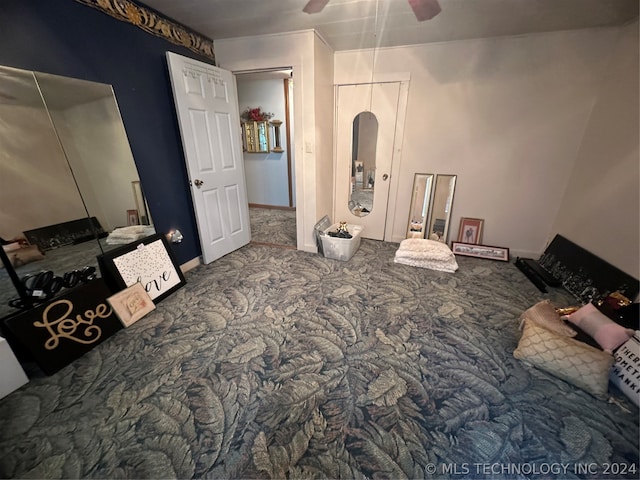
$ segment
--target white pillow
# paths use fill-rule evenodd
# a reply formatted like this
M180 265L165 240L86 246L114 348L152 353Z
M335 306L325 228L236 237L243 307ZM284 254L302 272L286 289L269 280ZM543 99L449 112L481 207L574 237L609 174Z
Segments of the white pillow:
M628 340L633 336L634 331L623 327L612 320L602 313L592 304L588 303L575 312L567 316L568 321L574 324L595 340L602 349L608 352L612 352L617 348Z

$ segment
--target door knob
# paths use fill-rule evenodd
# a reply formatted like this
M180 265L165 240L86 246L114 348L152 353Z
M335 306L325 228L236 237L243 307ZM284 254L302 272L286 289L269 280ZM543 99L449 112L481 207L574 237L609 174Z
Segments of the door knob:
M383 174L382 178L384 182L385 181L389 178L389 175L387 174Z
M194 185L198 188L200 188L204 183L204 181L197 179L196 178L193 182Z

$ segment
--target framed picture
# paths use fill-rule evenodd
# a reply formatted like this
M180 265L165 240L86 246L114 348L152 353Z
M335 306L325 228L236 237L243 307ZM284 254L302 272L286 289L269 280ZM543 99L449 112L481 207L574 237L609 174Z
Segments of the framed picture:
M166 238L160 234L155 234L140 240L136 241L122 247L108 251L98 257L98 263L103 277L108 283L112 291L116 292L140 282L152 300L156 303L162 300L186 284L185 277L176 262Z
M123 328L118 318L106 300L111 292L102 278L96 278L84 284L79 285L48 301L15 316L8 317L5 323L9 333L8 340L15 339L26 348L38 366L45 374L50 375L79 358Z
M127 210L127 226L139 225L139 218L138 211L136 210Z
M455 255L467 256L502 261L509 261L509 249L504 247L500 247L480 245L457 242L452 242L452 250Z
M482 240L482 235L484 220L482 219L462 217L460 220L460 225L458 235L458 242L462 242L468 244L480 244Z
M120 320L124 327L128 327L156 308L155 305L141 283L137 283L107 298L107 301Z

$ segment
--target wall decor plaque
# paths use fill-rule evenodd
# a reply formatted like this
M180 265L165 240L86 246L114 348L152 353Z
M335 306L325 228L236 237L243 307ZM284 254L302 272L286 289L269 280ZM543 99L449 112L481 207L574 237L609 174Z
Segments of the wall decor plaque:
M12 337L7 339L19 342L32 356L36 363L44 373L51 375L89 351L120 330L122 326L118 318L106 301L110 291L104 281L99 278L74 288L50 301L16 316L8 318L5 323Z

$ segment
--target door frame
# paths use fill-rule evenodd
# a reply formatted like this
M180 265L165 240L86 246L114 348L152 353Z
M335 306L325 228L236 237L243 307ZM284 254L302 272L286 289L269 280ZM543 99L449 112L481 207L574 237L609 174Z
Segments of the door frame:
M292 149L293 144L291 135L293 118L293 112L292 101L290 93L291 90L295 91L295 86L291 81L294 74L294 70L292 66L278 67L231 71L236 78L236 86L238 82L238 76L282 71L291 70L291 76L282 80L284 92L284 107L285 117L283 125L280 130L280 137L284 136L284 154L286 155L287 169L288 208L294 210L297 204L294 200L298 200L294 194L295 164L294 165L295 153ZM266 206L268 209L272 206ZM240 100L238 95L238 101Z

